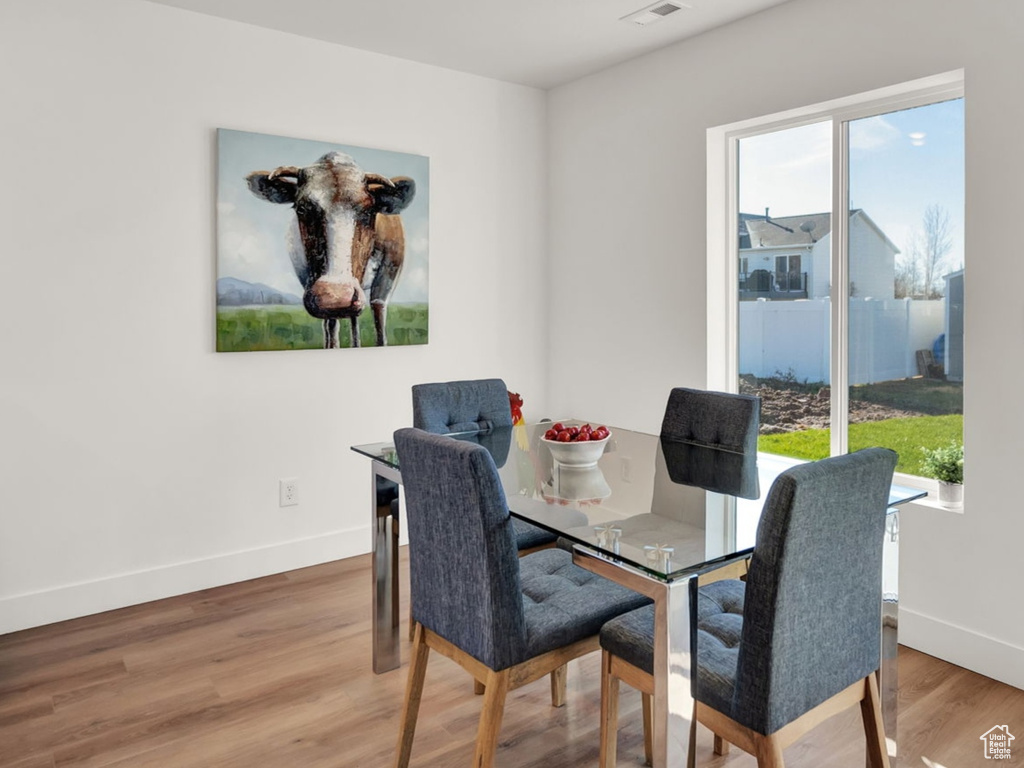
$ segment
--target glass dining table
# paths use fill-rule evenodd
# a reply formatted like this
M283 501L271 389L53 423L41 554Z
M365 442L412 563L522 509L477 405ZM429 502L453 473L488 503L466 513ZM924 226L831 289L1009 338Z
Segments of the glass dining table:
M653 766L685 766L693 701L691 694L691 610L698 582L717 570L745 560L752 551L763 500L776 476L798 461L766 454L742 454L614 427L599 460L583 467L556 462L542 436L551 423L538 423L450 437L484 444L494 459L513 516L556 534L578 565L650 597L655 603ZM399 538L398 505L401 468L392 442L351 446L354 451L371 459L373 539L373 668L377 674L400 666L397 559ZM925 495L925 491L892 485L884 541L883 601L879 612L882 661L880 677L883 717L893 756L896 733L899 505Z

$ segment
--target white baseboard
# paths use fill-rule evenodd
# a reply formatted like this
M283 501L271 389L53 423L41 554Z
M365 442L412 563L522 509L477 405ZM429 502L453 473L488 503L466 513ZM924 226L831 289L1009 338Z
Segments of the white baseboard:
M0 634L7 633L246 580L366 553L369 549L370 533L368 528L356 528L249 550L228 553L207 558L103 578L0 599Z
M923 614L901 608L899 620L899 643L1023 690L1024 688L1024 648L976 632Z

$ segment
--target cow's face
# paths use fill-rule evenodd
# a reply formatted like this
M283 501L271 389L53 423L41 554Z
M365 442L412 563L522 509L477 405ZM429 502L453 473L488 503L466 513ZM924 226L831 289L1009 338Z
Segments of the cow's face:
M301 168L283 167L270 172L254 172L247 177L249 188L257 196L274 203L293 204L296 216L291 246L293 264L304 289L304 305L311 315L324 319L357 316L366 305L365 281L370 260L378 257L377 214L397 214L411 202L415 189L412 180L403 178L390 179L376 174L365 173L349 155L333 151L320 158L315 164Z

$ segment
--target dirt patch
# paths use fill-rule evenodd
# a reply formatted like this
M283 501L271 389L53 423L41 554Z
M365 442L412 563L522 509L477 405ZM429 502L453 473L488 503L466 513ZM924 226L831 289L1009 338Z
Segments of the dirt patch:
M830 425L830 388L826 386L815 390L808 390L792 383L777 379L759 379L743 376L740 382L740 393L760 396L761 400L761 434L775 434L812 429L827 429ZM849 423L877 421L886 419L917 416L921 414L874 403L850 401Z

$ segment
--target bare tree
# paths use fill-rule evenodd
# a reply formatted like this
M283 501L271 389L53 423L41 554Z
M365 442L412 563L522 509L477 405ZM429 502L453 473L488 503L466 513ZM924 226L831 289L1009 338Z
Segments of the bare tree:
M894 294L896 298L909 297L927 299L942 298L940 279L948 255L952 248L952 233L953 227L948 211L939 205L930 205L925 209L920 228L910 233L904 252L896 262L894 278Z
M937 284L947 256L952 248L952 225L948 211L940 205L930 205L925 211L922 221L921 256L921 267L923 280L922 291L925 298L937 298L943 295Z
M894 297L899 299L908 297L913 298L919 296L921 292L921 269L922 237L920 232L914 231L909 237L905 251L898 259L895 268L895 274Z

